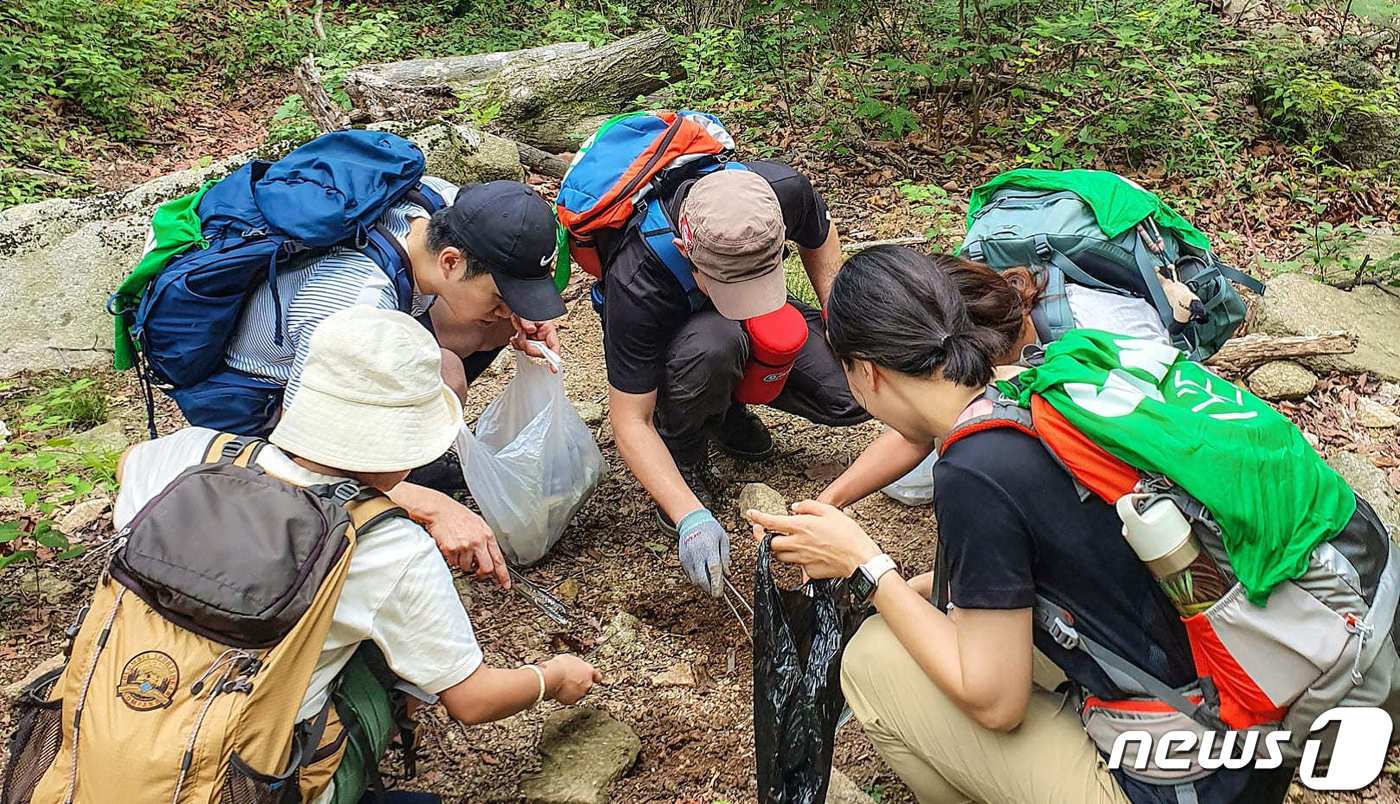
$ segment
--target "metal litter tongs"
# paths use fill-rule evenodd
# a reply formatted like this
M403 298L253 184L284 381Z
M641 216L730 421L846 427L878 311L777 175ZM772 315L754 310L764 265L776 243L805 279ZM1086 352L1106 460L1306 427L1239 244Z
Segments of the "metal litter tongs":
M726 574L723 578L724 585L721 596L725 601L751 644L753 643L752 633L739 609L741 607L746 610L750 619L754 618L754 611L743 596L732 583ZM739 602L737 607L734 601Z
M542 587L532 581L514 567L508 565L513 588L517 593L556 623L566 626L570 624L569 610L566 604Z

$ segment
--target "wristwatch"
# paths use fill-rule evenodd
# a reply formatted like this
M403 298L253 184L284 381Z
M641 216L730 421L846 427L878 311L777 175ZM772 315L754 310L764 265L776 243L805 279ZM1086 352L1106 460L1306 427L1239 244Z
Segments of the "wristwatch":
M880 579L887 572L897 570L897 566L893 559L886 554L881 553L860 565L850 577L848 582L853 602L858 606L862 606L869 602L876 590Z

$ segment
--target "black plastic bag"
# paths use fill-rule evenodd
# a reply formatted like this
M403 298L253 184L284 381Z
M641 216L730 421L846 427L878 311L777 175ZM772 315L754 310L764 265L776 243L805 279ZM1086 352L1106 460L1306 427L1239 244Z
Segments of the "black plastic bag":
M762 804L824 804L831 769L836 725L845 703L840 686L840 660L845 647L863 620L863 612L852 605L844 580L813 581L796 590L778 589L771 576L771 535L760 546L755 572L753 676L758 801Z

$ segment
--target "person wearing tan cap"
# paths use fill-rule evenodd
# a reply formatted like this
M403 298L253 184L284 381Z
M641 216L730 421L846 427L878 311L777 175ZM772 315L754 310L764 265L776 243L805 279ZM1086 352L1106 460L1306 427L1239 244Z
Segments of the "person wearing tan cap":
M406 516L378 518L357 537L328 631L296 717L299 724L320 714L362 642L377 646L395 676L441 703L451 717L467 725L503 719L549 699L565 704L577 703L601 677L589 663L565 653L541 662L509 668L487 666L447 564L424 527ZM299 391L252 462L264 473L296 487L330 486L349 479L389 494L411 471L437 458L454 442L462 423L462 404L441 378L441 351L429 330L402 312L358 306L328 316L311 336ZM128 449L119 463L120 490L114 508L114 524L122 529L181 472L201 463L218 431L190 427ZM315 801L354 800L359 796L329 789ZM334 783L363 787L365 781L337 773Z
M804 175L778 162L756 161L669 185L659 196L676 233L675 245L690 262L701 298L693 300L647 244L637 224L597 240L604 267L601 311L610 399L610 418L622 458L656 502L661 525L676 532L682 566L693 584L718 597L728 559L729 536L710 511L717 485L706 468L709 442L738 459L760 460L772 453L773 440L764 424L733 396L750 357L750 342L741 322L776 311L789 301L782 266L787 240L794 242L819 301L824 305L840 264L840 243L824 202ZM848 426L869 418L852 397L841 368L826 343L820 311L792 300L807 322L808 336L773 407L825 425Z

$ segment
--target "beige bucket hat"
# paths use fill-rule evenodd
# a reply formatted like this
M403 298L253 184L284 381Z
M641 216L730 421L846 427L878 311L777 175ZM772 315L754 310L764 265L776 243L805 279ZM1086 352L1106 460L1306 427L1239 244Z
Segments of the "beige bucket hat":
M718 170L700 179L692 187L682 204L679 226L689 259L696 271L705 277L705 290L717 311L730 320L745 320L774 312L786 302L786 285L782 270L785 230L781 207L771 185L762 177L752 171Z
M332 314L319 325L312 336L298 391L270 437L271 443L300 457L342 470L361 472L394 472L416 468L436 460L451 447L463 423L460 400L440 379L441 353L432 335L414 319L398 311L358 306Z

